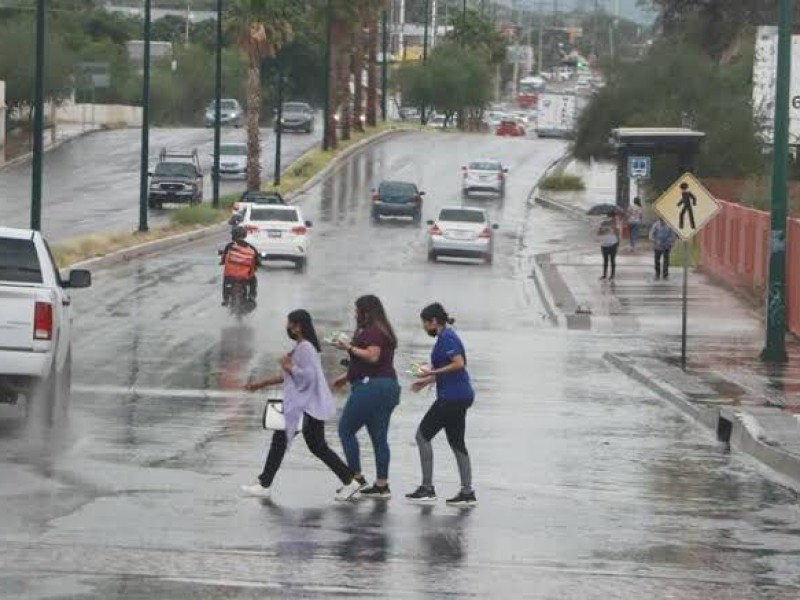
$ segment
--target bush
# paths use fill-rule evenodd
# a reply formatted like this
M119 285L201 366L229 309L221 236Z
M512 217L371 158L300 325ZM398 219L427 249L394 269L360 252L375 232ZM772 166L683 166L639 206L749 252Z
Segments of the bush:
M218 223L224 219L225 211L212 208L210 204L199 204L199 205L184 207L176 210L170 214L170 219L173 224L178 225L210 225Z
M572 175L565 175L554 175L547 177L541 181L539 185L540 189L551 191L581 191L585 190L585 185L582 178L580 176Z

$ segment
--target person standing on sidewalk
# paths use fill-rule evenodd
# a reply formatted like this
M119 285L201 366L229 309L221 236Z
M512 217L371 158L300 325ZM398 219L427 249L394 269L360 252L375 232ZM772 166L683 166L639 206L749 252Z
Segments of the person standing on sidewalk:
M423 309L420 315L423 329L436 340L431 355L431 368L424 370L411 387L416 393L436 382L436 399L421 421L416 436L422 468L422 482L416 491L405 496L411 502L432 502L437 499L433 482L433 452L431 441L443 428L457 463L461 484L459 493L445 502L452 506L474 506L477 502L471 479L471 460L465 444L466 413L474 402L474 391L466 368L467 362L465 347L457 334L450 326L454 323L441 304L433 303Z
M355 305L356 330L350 342L339 340L333 344L348 353L350 362L348 371L333 381L333 389L342 389L349 381L351 391L339 421L339 435L349 467L355 472L357 481L364 487L367 483L362 474L359 445L356 435L365 425L375 452L376 479L373 485L360 491L360 496L387 499L391 496L388 479L390 450L387 438L391 415L400 400L400 390L394 365L394 356L397 345L397 339L380 299L373 295L366 295L357 299Z
M640 197L635 197L633 201L633 205L628 208L627 215L627 220L629 232L629 239L631 252L635 252L640 233L641 224L643 219L643 213Z
M653 245L655 269L655 279L658 280L662 278L666 280L669 276L670 255L672 247L677 237L675 233L672 229L663 219L659 218L652 226L649 233L649 238Z
M349 500L361 487L354 477L354 473L326 443L324 433L324 421L333 418L336 413L336 407L324 374L319 353L321 349L310 314L304 310L296 310L288 315L286 329L288 337L296 342L294 349L280 359L281 373L249 384L244 388L253 391L283 383L283 406L286 427L284 431L275 431L264 468L256 483L252 485L243 485L241 490L250 495L265 498L271 497L272 483L284 457L289 441L293 439L302 418L302 432L309 450L327 466L339 478L343 485L337 492L336 500Z
M610 217L602 222L597 232L598 239L600 243L603 260L603 274L600 279L602 280L615 278L616 264L616 258L619 246L619 231L614 217ZM609 274L609 265L610 267L610 277Z

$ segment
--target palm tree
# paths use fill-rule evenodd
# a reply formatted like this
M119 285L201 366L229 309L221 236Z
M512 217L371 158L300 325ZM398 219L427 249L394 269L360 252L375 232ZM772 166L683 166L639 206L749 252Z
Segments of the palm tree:
M261 186L261 166L260 161L261 149L259 128L262 103L261 70L264 58L275 57L278 50L292 39L292 19L299 17L298 12L303 10L298 3L291 0L236 0L228 15L228 28L233 32L248 63L248 72L246 89L247 103L246 121L247 141L247 190L259 190Z
M377 57L378 51L378 42L379 33L378 20L382 11L386 8L387 0L367 0L367 24L368 28L367 95L366 118L367 125L373 127L377 125L378 63Z

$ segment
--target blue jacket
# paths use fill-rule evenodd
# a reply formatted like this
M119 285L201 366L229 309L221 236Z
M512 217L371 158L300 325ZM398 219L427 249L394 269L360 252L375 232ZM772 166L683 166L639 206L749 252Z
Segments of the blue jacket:
M649 234L649 238L653 243L655 250L663 251L671 249L677 237L674 231L663 221L656 221L652 226Z

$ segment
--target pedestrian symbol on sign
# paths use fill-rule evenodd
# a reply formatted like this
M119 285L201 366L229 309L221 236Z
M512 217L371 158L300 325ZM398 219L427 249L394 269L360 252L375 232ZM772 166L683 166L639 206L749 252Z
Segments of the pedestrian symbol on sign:
M685 216L688 217L692 229L696 229L694 214L694 208L697 204L697 199L693 193L689 189L688 183L684 182L680 184L681 198L678 203L678 207L680 208L679 223L679 229L684 229Z

